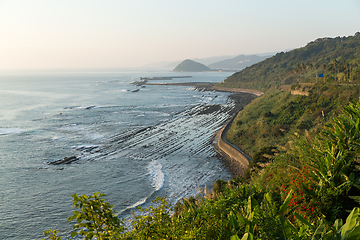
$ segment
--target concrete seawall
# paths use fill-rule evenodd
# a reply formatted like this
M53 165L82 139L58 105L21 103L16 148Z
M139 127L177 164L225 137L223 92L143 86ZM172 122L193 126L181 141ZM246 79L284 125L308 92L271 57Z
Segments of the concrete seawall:
M251 160L250 156L247 155L238 148L230 143L226 139L226 134L237 114L221 129L217 132L213 141L213 146L216 151L223 157L223 159L230 169L230 170L234 176L239 176L243 175L249 164Z

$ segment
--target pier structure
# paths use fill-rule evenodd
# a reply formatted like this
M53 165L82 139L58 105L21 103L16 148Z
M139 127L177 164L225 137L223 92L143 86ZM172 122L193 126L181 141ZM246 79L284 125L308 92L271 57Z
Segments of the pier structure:
M191 78L193 77L188 75L186 76L174 76L158 77L140 77L141 82L142 81L157 80L172 80L174 78Z

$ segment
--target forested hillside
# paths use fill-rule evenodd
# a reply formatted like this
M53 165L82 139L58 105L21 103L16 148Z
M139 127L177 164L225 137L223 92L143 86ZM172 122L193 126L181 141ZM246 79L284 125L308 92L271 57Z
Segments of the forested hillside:
M293 95L288 91L281 91L274 89L268 91L260 97L254 100L239 112L227 134L227 139L232 143L236 145L251 156L254 156L261 148L265 147L278 148L284 151L290 147L289 144L296 135L314 135L319 133L323 126L338 114L342 105L358 99L360 95L360 86L338 85L318 83L314 85L293 85L293 88L303 89L310 95Z
M330 38L320 38L309 43L304 47L287 52L281 52L270 58L246 68L245 69L230 76L220 85L226 87L243 88L256 89L264 91L274 86L285 84L293 84L297 82L311 82L315 83L316 81L332 83L360 83L360 32L357 32L354 36ZM317 74L323 74L324 78L317 78Z

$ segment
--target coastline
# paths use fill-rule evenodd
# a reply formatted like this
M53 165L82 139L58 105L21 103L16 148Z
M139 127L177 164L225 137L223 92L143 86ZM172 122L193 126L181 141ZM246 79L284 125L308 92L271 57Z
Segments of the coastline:
M187 83L146 83L141 85L166 85L185 86L191 86L199 88L204 88L205 91L215 91L213 90L220 92L241 93L247 93L259 96L263 95L264 93L260 91L252 89L229 88L225 87L216 87L214 83L202 82L191 82Z
M234 88L216 87L214 83L198 82L192 82L190 83L147 83L143 85L166 85L189 86L196 87L197 90L202 91L209 91L228 92L233 94L229 96L236 104L236 109L232 117L228 121L220 130L215 133L212 143L212 145L215 150L219 155L221 159L226 165L229 169L231 173L234 177L242 176L247 168L252 158L246 154L240 149L227 141L226 138L226 134L233 121L237 115L243 108L244 106L248 104L254 99L264 93L260 91L251 89L240 89Z
M226 136L227 132L237 115L243 108L244 106L248 104L258 96L254 94L246 92L238 92L229 96L234 100L236 104L238 104L238 108L233 115L223 127L218 131L216 133L213 139L212 145L216 152L220 155L221 159L228 167L231 173L235 177L242 176L247 168L252 158L246 154L240 149L227 141ZM241 95L250 95L255 96L251 101L241 102L233 99L241 97Z

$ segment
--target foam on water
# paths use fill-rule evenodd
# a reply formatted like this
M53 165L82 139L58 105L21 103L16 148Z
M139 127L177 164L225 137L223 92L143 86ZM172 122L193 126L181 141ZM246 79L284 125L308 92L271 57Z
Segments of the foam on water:
M23 132L27 131L25 130L27 129L17 128L0 128L0 135L16 134Z
M156 189L154 190L157 191L161 189L164 185L164 183L165 179L164 174L161 169L162 169L162 165L157 161L151 161L148 165L147 169L148 168L150 176L152 182L152 186Z

